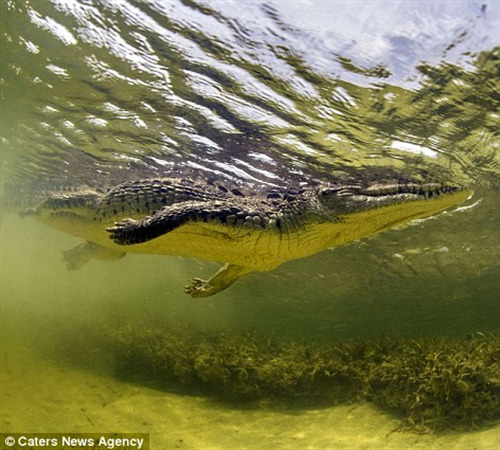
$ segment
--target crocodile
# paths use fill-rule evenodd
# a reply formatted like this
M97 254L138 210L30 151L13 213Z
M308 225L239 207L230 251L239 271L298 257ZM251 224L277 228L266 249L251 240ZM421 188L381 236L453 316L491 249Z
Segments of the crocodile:
M306 257L326 249L374 235L403 223L435 214L467 199L472 192L447 184L398 181L329 182L297 189L283 188L271 188L259 193L243 194L241 190L203 181L178 178L159 178L124 182L103 193L93 189L56 193L23 212L23 216L30 215L53 228L84 239L84 243L64 253L65 259L70 270L79 268L92 258L114 260L128 253L168 254L196 258L223 263L223 267L208 280L193 278L184 290L193 297L207 297L226 289L242 276L255 271L269 271L290 260Z

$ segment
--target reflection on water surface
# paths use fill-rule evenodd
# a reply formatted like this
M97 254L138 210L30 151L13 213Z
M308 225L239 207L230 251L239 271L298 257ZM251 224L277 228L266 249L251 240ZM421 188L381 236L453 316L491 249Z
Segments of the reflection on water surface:
M231 2L82 2L72 1L35 3L10 1L3 5L2 70L3 137L7 163L20 154L31 159L37 170L52 171L57 167L57 181L106 184L126 177L121 169L134 168L134 176L179 171L198 172L244 181L278 184L282 178L327 178L355 170L391 169L413 175L446 174L465 183L489 183L496 172L494 132L497 124L498 51L497 4L415 2L409 10L400 3L375 2L362 8L344 3L321 3L303 13L303 3L244 2L235 9ZM68 163L79 170L68 170Z

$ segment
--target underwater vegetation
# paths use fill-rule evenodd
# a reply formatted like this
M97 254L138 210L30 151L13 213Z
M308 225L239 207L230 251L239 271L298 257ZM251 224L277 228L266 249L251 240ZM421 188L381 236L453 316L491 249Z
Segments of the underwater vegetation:
M367 400L403 418L403 426L418 431L442 430L447 428L472 429L500 418L500 335L478 333L464 338L417 338L385 337L341 342L319 343L271 340L252 332L232 331L202 331L183 326L122 325L104 330L105 347L113 359L118 376L136 381L151 383L164 388L179 384L227 400L307 400L322 406L348 401Z

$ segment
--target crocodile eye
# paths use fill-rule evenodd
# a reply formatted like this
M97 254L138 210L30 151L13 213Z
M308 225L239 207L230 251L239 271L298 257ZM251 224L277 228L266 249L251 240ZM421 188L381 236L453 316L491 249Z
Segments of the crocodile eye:
M334 191L333 189L329 188L325 188L320 191L320 195L325 196L331 195Z

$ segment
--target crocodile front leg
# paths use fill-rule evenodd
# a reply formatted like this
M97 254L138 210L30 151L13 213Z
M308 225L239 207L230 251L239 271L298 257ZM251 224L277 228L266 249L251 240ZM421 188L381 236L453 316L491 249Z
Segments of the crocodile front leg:
M194 278L190 280L190 285L185 286L184 292L195 298L211 296L229 287L240 277L252 271L248 268L232 264L226 264L208 280L206 281L199 278Z

